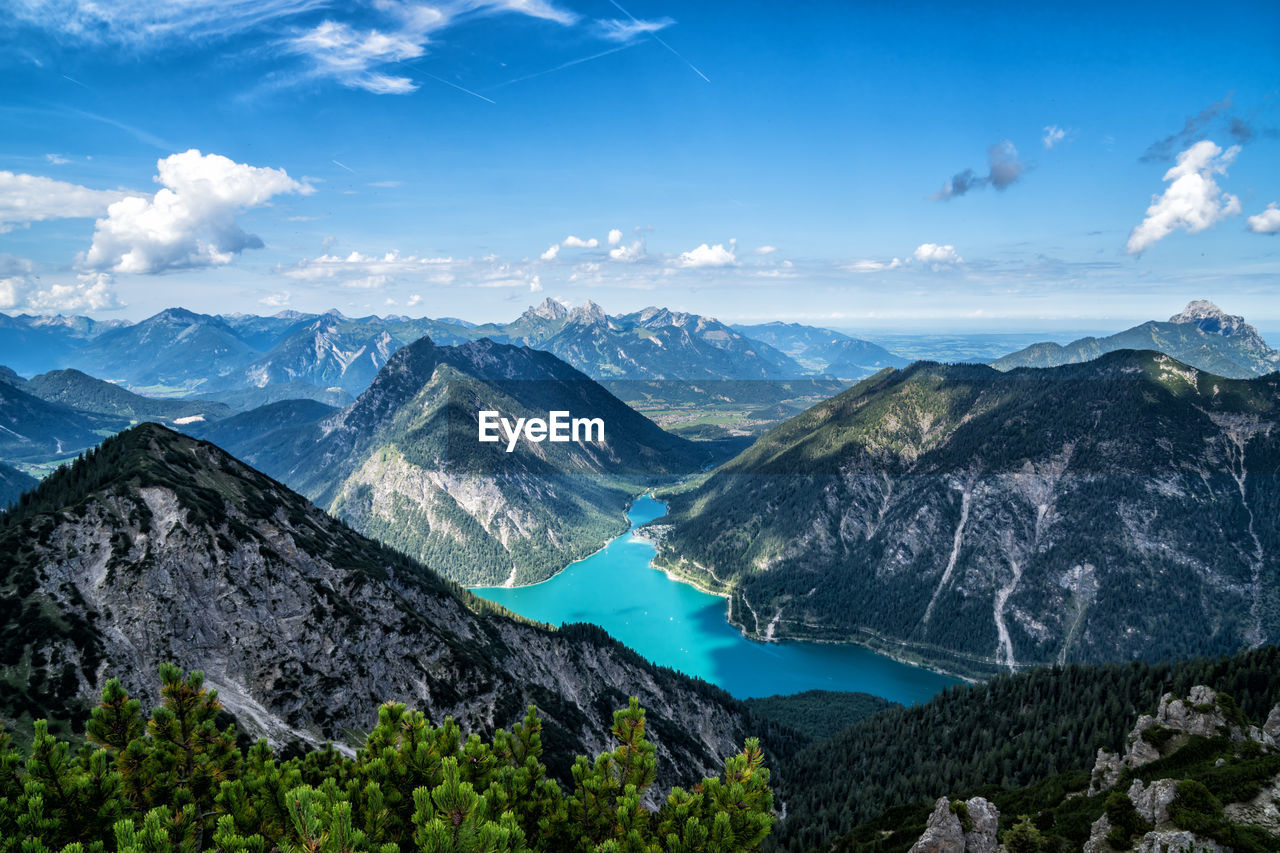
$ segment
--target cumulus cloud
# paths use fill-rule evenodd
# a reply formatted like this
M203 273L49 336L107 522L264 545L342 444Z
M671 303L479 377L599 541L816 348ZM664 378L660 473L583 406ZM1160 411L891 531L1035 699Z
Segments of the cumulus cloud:
M615 228L609 231L607 239L609 246L616 246L620 244L622 239L622 230Z
M123 307L114 290L110 275L85 273L76 276L74 283L55 283L47 287L43 286L30 261L7 255L0 255L0 311L27 311L35 313L76 312L113 309Z
M771 245L763 245L754 250L754 254L762 256L772 254L777 251L777 248Z
M644 257L646 253L645 246L643 240L637 240L628 245L620 245L614 248L609 251L609 256L612 260L625 263L634 263Z
M682 253L679 257L679 265L686 268L723 267L736 265L737 261L732 241L728 249L722 244L709 245L705 243L689 251Z
M601 34L605 39L621 43L627 43L639 37L658 32L674 24L674 20L670 16L652 20L626 19L603 19L596 22Z
M92 244L82 263L90 270L148 274L229 264L243 250L263 247L261 239L242 230L234 218L241 211L268 203L271 198L282 193L311 193L312 188L289 177L284 170L245 165L216 154L205 155L195 149L158 160L155 180L163 186L153 197L129 196L109 205L106 217L97 220Z
M1273 202L1262 212L1247 218L1246 223L1248 230L1254 233L1272 235L1280 233L1280 205Z
M289 305L291 301L291 293L286 290L266 295L259 300L260 304L270 307L283 307Z
M946 267L950 267L962 263L963 259L959 256L953 245L942 245L931 243L924 243L917 247L913 254L913 258L918 262L929 266L935 271Z
M529 292L534 293L540 292L544 289L540 280L540 276L534 275L529 282Z
M1171 183L1160 196L1154 197L1143 221L1132 230L1126 245L1127 253L1138 255L1179 227L1192 234L1202 231L1223 219L1240 213L1241 207L1237 197L1221 190L1214 177L1226 174L1227 169L1239 151L1238 145L1224 151L1211 140L1202 140L1179 154L1176 165L1166 172L1162 180Z
M125 197L125 192L93 190L81 186L44 177L0 171L0 233L8 232L18 225L26 225L31 222L63 218L90 218L102 215L112 203Z
M599 246L599 242L596 238L584 239L571 235L562 241L562 246L566 248L595 248Z
M1052 149L1058 144L1065 140L1068 131L1056 125L1044 126L1042 140L1045 149Z
M556 258L560 249L560 245L558 244L553 244L545 251L540 256L543 261L550 261Z
M1002 191L1019 180L1024 167L1015 146L1008 139L991 146L988 150L988 171L986 175L979 175L970 168L956 174L933 195L934 200L944 201L967 193L972 190L990 186Z

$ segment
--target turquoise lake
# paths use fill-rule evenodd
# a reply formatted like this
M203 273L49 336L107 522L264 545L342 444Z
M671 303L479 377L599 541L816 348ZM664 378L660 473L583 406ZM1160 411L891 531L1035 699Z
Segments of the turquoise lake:
M666 514L666 505L648 497L637 498L628 515L632 530L609 542L601 551L573 564L542 584L512 588L475 588L473 592L529 618L556 625L574 622L595 623L651 661L705 679L742 699L816 689L866 692L908 705L925 701L956 680L896 661L857 646L793 642L762 643L749 640L725 621L726 603L722 597L710 595L650 567L656 548L633 533L636 527Z

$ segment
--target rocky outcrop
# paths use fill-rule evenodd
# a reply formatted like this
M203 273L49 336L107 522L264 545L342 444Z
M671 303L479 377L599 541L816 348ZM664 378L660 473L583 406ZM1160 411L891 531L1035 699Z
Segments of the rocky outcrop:
M977 797L964 801L952 801L945 797L938 799L934 811L930 817L925 832L911 849L909 853L995 853L999 848L997 837L999 813L996 807L984 798Z
M1099 748L1092 775L1089 795L1093 796L1109 790L1115 785L1124 770L1138 768L1154 762L1169 752L1169 745L1179 746L1177 739L1193 735L1208 737L1224 735L1235 741L1249 740L1267 746L1276 746L1276 738L1266 728L1280 728L1280 705L1270 713L1266 727L1242 726L1220 700L1217 692L1206 686L1196 685L1184 700L1168 693L1161 697L1156 715L1142 715L1126 739L1125 751L1121 756Z

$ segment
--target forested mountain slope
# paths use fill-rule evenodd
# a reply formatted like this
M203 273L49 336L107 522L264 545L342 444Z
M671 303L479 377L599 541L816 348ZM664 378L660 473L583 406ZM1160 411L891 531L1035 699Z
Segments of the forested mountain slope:
M1244 716L1261 724L1280 700L1280 648L1269 646L1232 657L1148 664L1067 665L996 677L984 684L951 688L923 705L888 710L853 725L828 740L811 745L780 766L784 778L797 781L784 795L788 814L769 843L772 848L793 853L831 849L904 853L916 839L937 798L979 795L1007 804L1001 809L1012 818L1062 801L1067 792L1087 790L1099 747L1123 754L1127 735L1140 714L1150 713L1164 693L1185 696L1198 684L1229 694ZM1096 814L1084 821L1084 834ZM850 835L862 823L866 831Z
M669 495L671 514L654 525L662 566L732 595L731 619L754 635L860 642L958 671L978 674L1045 663L1230 653L1280 637L1280 419L1280 373L1253 380L1229 380L1203 373L1158 353L1121 351L1086 364L1002 373L985 366L917 363L902 371L885 371L765 433L752 447L701 480Z

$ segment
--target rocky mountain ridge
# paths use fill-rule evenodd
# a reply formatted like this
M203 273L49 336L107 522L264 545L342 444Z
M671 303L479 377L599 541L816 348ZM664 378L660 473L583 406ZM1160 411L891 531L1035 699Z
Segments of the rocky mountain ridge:
M1228 314L1208 300L1194 300L1164 323L1152 321L1104 338L1086 337L1065 345L1047 342L1036 344L991 362L997 369L1008 370L1018 367L1049 367L1092 360L1110 352L1123 349L1160 351L1200 370L1230 378L1248 378L1262 376L1280 369L1280 351L1273 349L1243 317Z
M538 704L547 728L543 740L557 753L560 773L572 752L592 753L609 742L606 709L637 695L649 710L650 735L681 776L716 767L748 731L746 710L717 689L649 665L593 627L554 629L522 622L441 579L430 570L357 534L272 480L212 446L148 423L115 436L79 463L56 473L0 520L0 608L25 615L0 631L0 702L7 718L50 715L65 721L100 691L106 673L120 674L135 695L155 698L157 665L167 661L201 671L245 731L273 742L348 743L364 728L368 708L388 699L407 702L437 720L452 714L467 731L488 732L521 718L528 703Z

